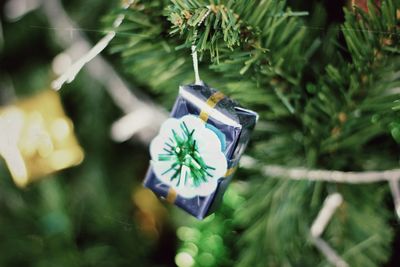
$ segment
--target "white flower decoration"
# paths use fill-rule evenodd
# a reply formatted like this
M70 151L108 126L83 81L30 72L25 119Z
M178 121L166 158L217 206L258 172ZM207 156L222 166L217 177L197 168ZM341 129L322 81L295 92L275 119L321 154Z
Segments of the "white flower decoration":
M218 184L218 180L224 176L227 170L227 161L225 156L221 150L221 142L216 133L206 127L205 123L197 117L192 115L187 115L179 119L170 118L163 123L159 133L150 144L151 164L156 175L159 180L173 188L181 197L188 198L192 198L198 196L207 196L213 193L216 189Z

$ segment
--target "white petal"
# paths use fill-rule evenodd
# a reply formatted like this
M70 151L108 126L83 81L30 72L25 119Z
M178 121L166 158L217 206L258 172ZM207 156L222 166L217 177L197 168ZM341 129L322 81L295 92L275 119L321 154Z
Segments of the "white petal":
M213 178L209 179L210 180L206 182L201 184L197 189L196 187L196 194L200 196L207 196L213 193L217 188L218 182L217 182L218 180Z
M152 159L152 165L155 173L159 180L175 189L180 196L186 198L192 198L198 196L206 196L212 194L216 189L218 185L218 180L226 174L227 166L226 158L221 149L221 142L217 135L211 130L207 128L202 120L193 115L186 115L179 119L171 118L164 122L157 137L153 139L150 145L150 151ZM178 178L173 181L170 180L174 173L174 169L167 173L164 172L169 169L175 161L175 159L159 161L157 157L161 154L166 154L163 148L167 148L166 141L173 138L172 129L180 136L185 136L181 127L183 121L190 132L194 130L193 137L196 140L199 154L207 165L216 169L209 171L212 177L207 177L207 182L204 182L197 186L194 185L194 181L192 177L188 177L185 184L184 177L180 177L180 183L177 185ZM185 172L180 175L184 176Z
M167 148L166 143L169 139L173 137L172 130L173 129L179 129L179 122L177 119L173 118L168 118L162 125L159 134L154 138L150 144L150 153L152 160L158 161L158 155L161 154L165 154L164 148Z
M158 161L158 155L163 152L163 148L165 147L165 138L161 137L163 136L158 135L157 137L153 139L150 145L150 151L151 159L155 161Z
M153 168L153 170L159 180L166 184L170 185L170 178L174 172L174 170L169 171L171 172L165 173L172 165L172 162L166 161L151 161L151 164Z
M225 156L222 152L214 152L214 154L209 153L201 155L206 165L207 165L216 169L214 170L209 170L210 174L212 174L215 179L218 179L224 176L227 170L227 162Z
M198 149L199 153L202 154L215 151L220 151L221 147L221 143L219 139L215 133L211 130L204 127L204 128L196 130L193 135L195 140L197 141Z
M174 118L169 118L163 123L160 129L160 131L159 135L164 136L171 136L172 132L172 129L176 130L179 129L180 122L178 119Z

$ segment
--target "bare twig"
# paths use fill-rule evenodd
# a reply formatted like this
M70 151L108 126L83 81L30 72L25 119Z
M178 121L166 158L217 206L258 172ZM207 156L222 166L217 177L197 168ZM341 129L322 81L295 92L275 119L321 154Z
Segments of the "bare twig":
M318 237L322 234L332 217L337 208L340 206L343 201L342 196L338 193L333 193L335 194L328 195L324 202L323 207L320 211L316 219L315 219L311 228L311 235L314 237Z
M41 4L43 0L10 0L5 3L4 9L5 17L10 21L15 21L19 19L29 12L34 10L38 8Z
M400 196L399 179L400 177L396 177L399 178L395 180L394 179L389 181L389 185L393 198L396 213L398 217L399 219L400 217Z
M115 31L111 31L105 36L91 49L83 56L77 61L68 68L69 69L54 81L52 83L52 87L56 90L60 90L64 83L70 83L74 80L76 76L85 65L104 50L108 46L109 42L113 39L115 35Z
M129 89L125 83L114 70L112 66L100 55L96 55L87 65L83 64L88 73L96 80L103 84L115 103L127 114L145 109L151 111L152 119L152 123L143 128L138 131L138 136L141 141L148 143L157 133L158 129L161 124L167 117L167 112L161 108L153 104L136 90ZM56 29L55 35L60 45L66 49L79 45L80 51L84 51L84 55L91 50L91 44L80 30L78 26L71 20L65 12L59 0L53 0L51 1L43 1L43 9L52 27ZM65 34L67 29L69 34Z
M326 241L321 238L317 237L318 238L313 238L313 242L314 244L321 252L331 264L337 267L347 267L349 266L347 262L342 259L332 248Z
M380 171L353 172L349 172L326 170L320 170L301 168L292 168L284 166L274 165L267 165L261 166L255 159L248 157L242 157L241 166L245 168L256 168L260 167L263 174L267 176L281 178L285 179L300 180L321 181L341 183L349 183L353 184L368 183L396 180L400 177L400 169L396 169Z
M77 61L69 67L67 71L52 83L52 87L56 90L60 90L64 83L70 83L74 80L76 76L84 66L103 51L109 44L116 35L116 30L122 23L125 18L125 16L121 14L115 20L113 24L114 29L106 34L102 39ZM123 5L123 9L127 9L133 4L134 0L130 0Z
M349 266L337 253L326 241L321 238L321 236L331 219L333 215L337 209L341 204L343 200L342 196L338 193L335 193L328 195L324 202L323 206L320 211L317 217L314 221L310 230L313 243L325 256L329 262L333 265L337 267L347 267Z

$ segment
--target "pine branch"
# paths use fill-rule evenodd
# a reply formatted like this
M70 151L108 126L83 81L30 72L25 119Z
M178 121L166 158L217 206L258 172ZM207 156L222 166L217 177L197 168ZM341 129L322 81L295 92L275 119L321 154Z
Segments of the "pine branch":
M353 62L358 71L365 74L372 69L384 65L389 56L400 56L400 29L398 25L398 19L396 16L397 9L395 1L382 1L381 6L378 8L375 3L369 1L370 7L368 13L360 9L356 9L356 15L351 11L345 10L346 21L342 28L349 51L352 55Z
M400 127L398 101L399 73L398 40L398 20L394 11L400 8L394 0L383 1L380 16L375 13L365 14L346 12L346 21L342 28L350 57L343 54L336 33L320 37L309 27L305 18L291 16L283 1L173 1L152 0L141 3L126 13L131 20L122 26L129 30L129 34L119 33L121 44L114 47L123 54L128 71L134 74L136 80L160 94L163 104L175 98L177 85L193 80L189 48L193 40L194 26L211 5L218 6L198 29L197 48L203 52L203 60L208 63L200 69L203 80L237 99L247 107L255 109L262 115L249 153L263 163L350 171L397 168L397 148L394 140L400 140ZM332 191L339 191L346 201L340 208L324 234L324 239L352 266L378 266L387 260L392 232L388 224L390 213L380 206L388 189L386 185L370 186L366 185L358 186L328 184L317 182L268 179L257 174L242 173L243 177L252 181L245 206L234 215L239 228L244 230L239 246L238 266L321 266L325 264L322 257L308 240L309 226L316 215L326 195ZM386 41L374 31L384 32L393 42Z

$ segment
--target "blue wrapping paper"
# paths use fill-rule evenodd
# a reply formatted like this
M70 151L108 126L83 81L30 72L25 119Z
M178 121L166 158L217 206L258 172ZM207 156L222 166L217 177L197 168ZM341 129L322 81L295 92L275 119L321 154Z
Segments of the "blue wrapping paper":
M169 185L161 181L151 165L148 170L144 182L144 186L150 189L157 195L162 198L169 200L192 215L199 219L202 219L215 211L222 199L224 193L233 176L234 170L238 163L246 147L258 118L257 113L240 107L237 103L226 97L220 98L214 105L209 105L211 97L216 94L218 90L201 85L186 85L180 87L178 96L171 113L171 117L179 119L189 114L199 117L207 116L206 127L214 132L221 141L222 151L226 158L228 172L225 177L218 180L218 184L216 190L211 194L206 196L184 197L178 194L172 197L171 201L171 189Z

